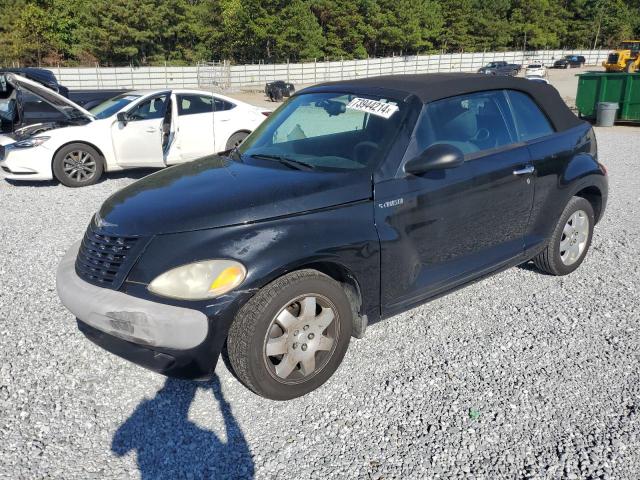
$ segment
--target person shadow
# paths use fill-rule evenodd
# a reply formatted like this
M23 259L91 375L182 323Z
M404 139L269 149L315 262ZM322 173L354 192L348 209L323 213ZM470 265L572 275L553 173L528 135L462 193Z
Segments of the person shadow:
M251 453L241 429L235 420L230 406L223 396L218 377L214 376L211 381L204 383L169 378L153 399L146 399L140 403L131 416L121 425L113 436L111 449L114 454L121 457L132 451L136 451L138 467L143 480L168 478L173 479L183 478L204 479L253 479L255 470ZM227 441L223 442L214 432L201 428L188 418L189 409L198 389L210 390L217 402L224 420Z

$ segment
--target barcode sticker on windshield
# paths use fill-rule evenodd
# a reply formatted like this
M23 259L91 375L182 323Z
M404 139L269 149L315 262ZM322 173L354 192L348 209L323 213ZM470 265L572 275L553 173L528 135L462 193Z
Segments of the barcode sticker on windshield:
M347 108L368 113L388 119L396 112L400 109L398 106L392 103L388 103L374 100L356 97L347 104Z

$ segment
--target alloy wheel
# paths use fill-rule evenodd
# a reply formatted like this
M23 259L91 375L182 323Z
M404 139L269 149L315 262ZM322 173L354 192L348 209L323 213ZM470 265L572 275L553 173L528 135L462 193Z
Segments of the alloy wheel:
M96 162L92 155L88 152L80 150L73 150L66 155L63 160L63 170L65 175L69 178L78 182L83 182L94 176L96 172Z
M589 219L586 212L582 210L577 210L568 219L564 227L560 243L560 256L563 263L568 266L572 265L579 260L585 249L587 244L589 233Z
M309 294L294 299L277 314L269 326L264 343L264 361L271 375L277 380L284 383L299 383L307 380L325 367L336 348L339 331L339 322L336 318L337 308L325 297L314 294Z

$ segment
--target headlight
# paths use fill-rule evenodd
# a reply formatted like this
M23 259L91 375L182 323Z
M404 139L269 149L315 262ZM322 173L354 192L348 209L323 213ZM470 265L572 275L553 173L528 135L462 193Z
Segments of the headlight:
M175 268L168 271L155 278L148 286L149 291L159 295L178 299L191 300L199 300L217 297L230 291L242 283L246 276L246 269L241 263L231 260L214 260L200 261Z
M38 137L34 137L24 140L19 141L14 144L14 147L19 148L30 148L39 146L51 138L47 136L40 136Z

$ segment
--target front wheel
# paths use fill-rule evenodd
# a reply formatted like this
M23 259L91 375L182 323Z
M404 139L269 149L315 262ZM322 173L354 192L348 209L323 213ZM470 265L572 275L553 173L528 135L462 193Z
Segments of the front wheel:
M52 165L54 176L63 184L68 187L81 187L95 184L101 177L104 168L102 156L92 147L88 145L79 143L66 145L55 154Z
M567 275L577 269L584 260L591 243L595 218L592 205L585 199L580 197L572 197L565 208L545 249L536 256L533 260L535 264L540 270L553 275Z
M341 285L331 278L315 270L302 270L287 274L261 289L238 313L230 329L227 341L229 360L235 374L243 384L261 396L275 400L286 400L301 396L317 388L327 381L339 366L347 350L352 330L352 311L350 303Z

